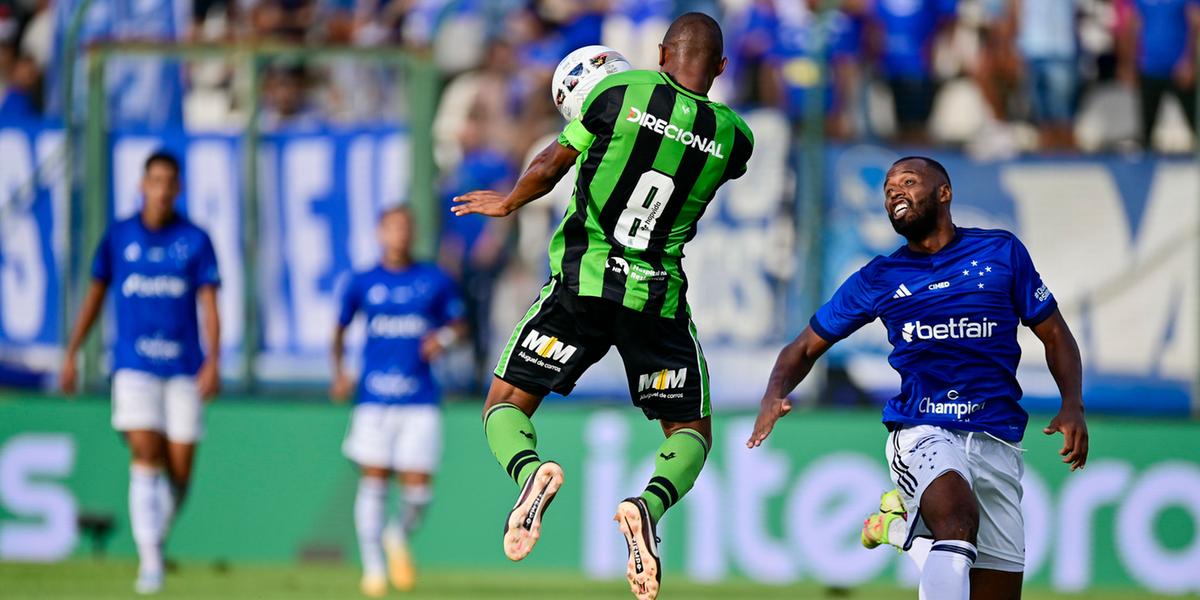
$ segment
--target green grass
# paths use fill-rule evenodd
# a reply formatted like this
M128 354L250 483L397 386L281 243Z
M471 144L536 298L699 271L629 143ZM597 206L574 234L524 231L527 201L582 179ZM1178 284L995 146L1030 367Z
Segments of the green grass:
M159 597L166 599L268 600L273 599L301 600L335 598L358 598L356 569L346 566L306 565L301 567L225 565L186 562L168 576L166 589ZM499 572L438 571L423 573L416 590L408 594L392 593L391 598L417 600L529 600L544 599L597 600L627 600L631 597L624 581L593 581L569 574L514 568ZM124 599L133 597L132 585L135 569L133 562L80 560L56 565L0 564L0 599ZM717 585L701 585L667 578L661 596L665 600L769 599L807 600L849 598L869 600L916 598L915 590L904 590L883 586L870 586L847 590L829 590L814 583L773 587L734 582ZM1025 592L1025 600L1084 598L1091 600L1148 600L1159 596L1133 591L1090 592L1085 595L1069 595L1033 590Z

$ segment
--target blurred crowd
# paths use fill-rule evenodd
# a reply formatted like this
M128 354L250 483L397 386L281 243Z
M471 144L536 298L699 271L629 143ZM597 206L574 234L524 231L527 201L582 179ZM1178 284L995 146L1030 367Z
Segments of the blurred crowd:
M1192 140L1184 126L1195 119L1196 35L1200 6L1198 0L150 0L165 4L178 23L163 28L110 27L105 37L188 39L194 41L280 41L312 45L401 46L433 57L448 83L438 134L455 142L439 146L440 158L455 163L476 144L519 161L533 140L560 126L549 100L549 76L558 59L576 47L601 42L623 51L638 67L655 67L658 41L673 15L690 9L719 15L731 64L715 96L740 108L771 107L784 111L799 128L821 126L817 133L835 140L879 140L911 144L959 145L987 157L1027 151L1188 150ZM387 119L403 108L400 75L387 67L344 59L269 63L264 76L262 126L267 129ZM66 12L48 0L0 0L0 116L37 117L48 104L44 91L62 35L53 31L82 0L66 0ZM245 101L236 70L226 63L193 61L177 75L184 80L181 116L194 128L244 122ZM144 8L116 9L131 0L92 0L132 19Z

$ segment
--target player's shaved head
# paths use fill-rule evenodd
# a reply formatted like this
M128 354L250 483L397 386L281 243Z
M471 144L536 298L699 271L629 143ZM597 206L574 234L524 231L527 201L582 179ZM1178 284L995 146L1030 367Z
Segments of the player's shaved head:
M929 174L940 179L939 185L944 184L952 187L949 174L945 167L939 162L931 158L924 156L913 155L902 158L893 163L892 168L894 169L903 163L910 162L920 163L927 170Z
M698 12L688 12L676 18L669 27L662 41L662 46L682 61L698 63L716 71L723 57L723 35L719 25L711 16Z

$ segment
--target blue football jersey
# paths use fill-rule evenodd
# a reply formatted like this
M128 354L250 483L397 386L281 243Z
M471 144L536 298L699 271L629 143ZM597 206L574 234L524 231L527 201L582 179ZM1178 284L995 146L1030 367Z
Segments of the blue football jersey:
M113 297L117 323L117 333L113 351L113 370L127 368L164 376L196 374L204 360L200 345L196 293L200 287L220 284L215 252L209 235L180 215L159 231L148 230L137 215L111 225L97 248L92 267L92 278L108 283Z
M840 340L879 317L885 325L893 348L888 362L901 375L901 391L884 406L883 422L890 425L931 424L951 429L986 432L1007 441L1021 440L1029 417L1019 403L1023 392L1015 376L1021 353L1017 340L1018 325L1034 326L1055 313L1056 300L1043 283L1024 245L1007 231L958 228L955 240L933 255L912 252L906 245L887 257L879 256L850 277L809 322L816 333L829 342Z
M356 403L413 404L437 404L440 400L440 392L429 365L420 355L420 342L427 334L464 315L464 307L454 283L436 265L416 264L404 270L390 271L381 266L354 275L343 293L339 322L343 326L349 325L360 310L366 318L367 339L363 350L362 371L356 399Z

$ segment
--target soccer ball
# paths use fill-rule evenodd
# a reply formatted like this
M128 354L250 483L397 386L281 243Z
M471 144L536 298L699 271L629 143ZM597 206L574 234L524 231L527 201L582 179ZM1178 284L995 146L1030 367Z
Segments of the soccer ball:
M601 45L593 45L580 48L568 54L558 65L554 72L552 84L552 98L560 113L569 121L579 117L583 103L589 93L601 79L610 74L631 70L632 66L626 58L614 49Z

